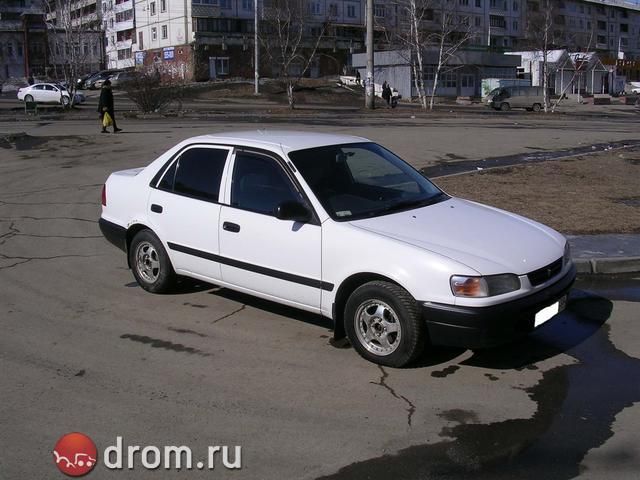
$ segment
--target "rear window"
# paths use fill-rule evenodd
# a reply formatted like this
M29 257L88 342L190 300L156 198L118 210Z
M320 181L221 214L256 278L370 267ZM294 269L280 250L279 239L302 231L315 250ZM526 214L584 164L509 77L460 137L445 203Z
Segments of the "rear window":
M192 148L182 153L170 166L165 172L158 186L159 189L207 201L218 202L222 174L228 154L228 150L208 148Z

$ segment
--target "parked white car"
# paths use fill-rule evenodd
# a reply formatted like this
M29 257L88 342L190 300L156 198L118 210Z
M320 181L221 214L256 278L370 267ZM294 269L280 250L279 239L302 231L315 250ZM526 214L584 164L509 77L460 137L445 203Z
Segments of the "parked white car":
M17 98L22 101L28 102L47 103L59 104L67 107L70 103L70 95L66 89L59 85L51 83L38 83L26 87L20 88L17 93Z
M168 292L180 274L330 317L334 321L336 338L346 334L357 351L367 359L383 365L404 366L417 358L428 343L476 348L509 341L530 332L562 310L576 273L565 238L550 228L514 214L458 198L451 197L390 151L362 137L300 132L257 131L208 135L187 139L166 152L146 167L111 173L103 189L100 227L105 237L127 253L128 262L140 286L153 293Z

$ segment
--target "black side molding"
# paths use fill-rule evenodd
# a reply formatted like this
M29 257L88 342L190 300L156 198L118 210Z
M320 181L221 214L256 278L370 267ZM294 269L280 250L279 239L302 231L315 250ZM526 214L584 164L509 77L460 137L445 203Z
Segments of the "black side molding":
M176 251L205 259L241 269L283 280L307 286L321 289L329 292L333 290L334 286L332 283L326 282L316 279L301 276L285 272L228 258L218 255L169 242L168 245L170 249Z
M108 221L100 217L98 224L103 235L106 239L108 241L126 253L126 228L116 224Z

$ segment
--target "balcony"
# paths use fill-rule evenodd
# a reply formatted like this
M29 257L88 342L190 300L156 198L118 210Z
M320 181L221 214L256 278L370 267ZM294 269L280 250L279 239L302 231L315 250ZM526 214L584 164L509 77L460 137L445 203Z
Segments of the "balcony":
M128 0L124 2L119 4L115 4L113 7L113 12L116 13L120 13L134 8L133 2L132 0Z
M132 39L128 39L130 40L117 41L116 44L116 49L119 50L123 49L132 48L132 43L133 45Z
M134 23L133 19L125 21L119 22L115 22L113 30L117 32L127 30L133 29L134 27Z

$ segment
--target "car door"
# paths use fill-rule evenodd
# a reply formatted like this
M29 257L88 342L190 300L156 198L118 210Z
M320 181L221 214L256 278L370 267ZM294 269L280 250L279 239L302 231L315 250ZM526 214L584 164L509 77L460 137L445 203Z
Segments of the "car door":
M32 87L28 93L29 94L33 97L35 102L46 102L46 93L45 86L42 84L37 84Z
M276 218L275 211L278 205L288 201L299 202L309 206L300 188L275 156L251 151L237 150L234 157L230 183L228 181L220 218L220 254L222 258L221 272L223 281L248 291L283 300L291 304L313 310L320 309L321 288L328 288L321 280L321 226L316 219L304 223Z
M44 91L45 97L45 101L48 103L60 103L60 92L52 85L46 84L44 85L45 89Z
M148 217L154 231L163 242L177 273L188 274L216 281L221 278L220 265L217 259L219 248L218 232L220 209L219 199L224 171L232 148L199 144L190 146L180 152L167 164L151 190L148 201Z

